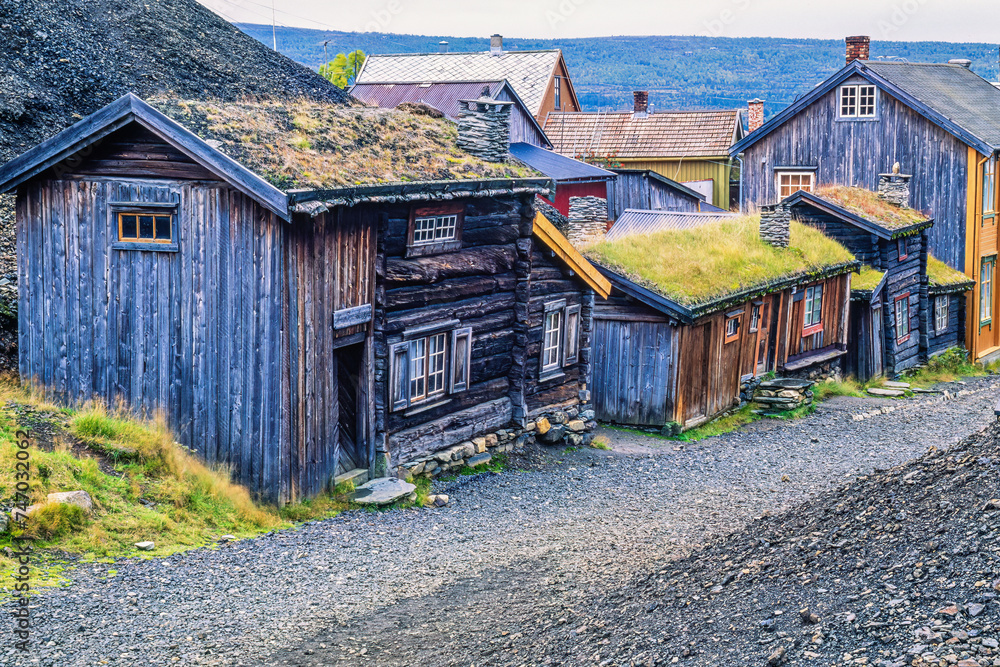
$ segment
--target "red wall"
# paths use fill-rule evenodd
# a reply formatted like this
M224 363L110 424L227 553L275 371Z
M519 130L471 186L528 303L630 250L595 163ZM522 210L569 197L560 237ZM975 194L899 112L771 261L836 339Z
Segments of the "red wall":
M556 192L554 201L548 200L557 210L563 214L568 216L569 212L569 197L595 196L606 199L608 195L606 182L598 182L576 183L556 183Z

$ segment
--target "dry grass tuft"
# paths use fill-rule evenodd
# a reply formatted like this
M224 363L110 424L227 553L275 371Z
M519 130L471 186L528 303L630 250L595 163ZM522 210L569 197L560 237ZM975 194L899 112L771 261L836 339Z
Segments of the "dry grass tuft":
M963 273L952 268L932 255L928 255L927 269L929 285L934 286L938 286L955 285L967 283L971 283L972 279L967 276Z
M881 281L884 276L884 272L878 271L866 265L862 267L859 274L852 276L851 283L852 290L862 290L871 291L875 289Z
M928 217L916 210L908 207L899 207L879 197L877 193L861 188L835 185L818 188L815 194L867 220L888 228L901 228L927 221Z

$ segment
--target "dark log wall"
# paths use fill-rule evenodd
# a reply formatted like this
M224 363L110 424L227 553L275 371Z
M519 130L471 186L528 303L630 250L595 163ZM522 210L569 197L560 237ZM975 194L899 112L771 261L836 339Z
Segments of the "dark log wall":
M965 247L968 150L957 138L920 116L883 91L879 92L877 120L839 120L836 88L747 149L744 155L744 198L747 205L773 203L778 199L775 184L775 169L782 167L816 167L818 185L835 184L854 185L875 191L879 173L889 172L894 162L899 161L903 173L912 174L910 206L929 214L936 221L930 232L930 248L936 256L958 270L965 271Z
M895 240L883 241L881 245L883 267L887 267L886 285L884 289L884 305L883 309L885 344L885 368L887 373L894 374L917 365L921 362L921 348L920 333L923 325L921 314L921 288L926 289L925 277L926 256L923 265L921 259L923 248L922 236L909 237L906 259L900 260L898 244ZM895 306L897 298L909 292L909 334L906 340L899 340L895 319Z
M794 218L802 223L813 227L842 244L860 261L878 270L884 270L880 263L882 259L879 243L879 237L856 226L848 224L828 214L803 207L796 207L793 211Z
M335 311L373 303L375 282L375 214L366 207L340 208L316 217L296 216L287 230L287 250L283 266L267 267L269 271L282 272L285 291L283 319L288 333L283 352L286 368L282 385L283 414L288 415L283 436L281 470L287 470L287 478L283 480L286 495L291 498L308 497L323 491L331 484L341 458L339 397L341 391L359 395L360 401L371 394L368 339L371 322L335 329L333 319ZM338 368L340 362L350 366L360 379L359 387L340 387ZM366 427L359 435L366 450L372 442ZM363 467L368 467L373 452L360 452Z
M683 212L699 212L699 200L679 192L675 189L668 186L647 176L646 172L626 172L618 174L609 187L609 210L614 221L627 209L660 210Z
M964 309L965 299L963 295L957 294L945 294L943 295L931 295L929 299L928 318L930 322L929 332L928 355L934 355L953 347L963 347L965 342L961 325L964 321ZM948 325L944 331L938 333L934 328L934 302L936 298L948 299L949 311Z
M22 377L38 380L65 402L99 397L111 404L121 401L143 414L163 410L181 442L206 460L230 466L236 479L255 493L276 498L282 462L275 453L280 439L281 272L281 243L284 223L245 197L217 183L94 178L31 181L18 194L19 310L20 370ZM179 252L161 252L111 249L117 229L108 205L112 202L178 202Z
M405 259L409 206L389 207L380 224L381 261L384 265L384 289L377 295L377 356L384 358L388 353L385 341L401 335L406 328L455 319L473 331L470 389L450 397L448 402L435 408L386 412L378 439L384 439L394 462L409 460L492 429L501 428L511 420L510 373L514 341L517 244L524 230L530 235L530 224L522 230L523 202L515 198L466 200L462 250L431 256ZM381 412L386 410L384 402L388 384L388 367L381 363L376 375L376 390Z

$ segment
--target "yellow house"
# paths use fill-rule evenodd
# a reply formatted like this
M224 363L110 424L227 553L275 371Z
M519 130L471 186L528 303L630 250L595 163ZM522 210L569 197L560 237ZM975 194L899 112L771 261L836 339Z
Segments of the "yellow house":
M744 137L742 110L674 111L648 113L646 93L636 92L634 111L610 112L551 112L545 117L544 129L556 152L579 159L630 169L650 170L687 186L703 195L707 202L726 210L731 208L730 183L735 162L729 155L729 147Z

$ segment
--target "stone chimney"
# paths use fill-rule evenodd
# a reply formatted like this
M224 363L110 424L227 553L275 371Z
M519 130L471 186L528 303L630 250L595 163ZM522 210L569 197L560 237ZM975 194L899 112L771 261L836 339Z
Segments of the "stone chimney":
M887 174L879 174L877 193L879 197L893 204L903 207L909 206L910 198L910 183L912 176L899 173L899 165L898 162L893 166L892 172Z
M948 61L948 64L957 65L961 66L967 69L971 69L971 60L967 59L952 59Z
M764 102L758 98L747 101L748 107L748 133L752 132L761 127L764 121Z
M789 244L790 232L791 211L788 205L777 204L761 207L760 230L761 239L771 245L778 248L787 248Z
M634 105L634 115L637 117L645 117L648 112L648 91L633 91Z
M448 41L441 40L438 45L438 53L447 53L449 50L449 45Z
M503 54L503 37L499 34L493 34L490 39L490 51L491 55L495 56L499 56Z
M607 199L601 197L591 196L576 197L572 196L569 199L569 208L567 238L573 245L579 248L603 240L607 231L608 213Z
M846 48L846 64L849 64L855 60L869 60L870 36L850 36L845 38Z
M458 119L458 147L486 161L499 163L506 162L509 156L510 136L510 114L513 102L495 100L489 97L489 88L485 86L479 99L473 100L460 100L461 108Z

